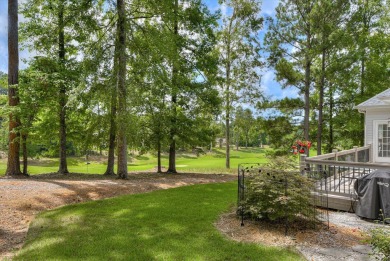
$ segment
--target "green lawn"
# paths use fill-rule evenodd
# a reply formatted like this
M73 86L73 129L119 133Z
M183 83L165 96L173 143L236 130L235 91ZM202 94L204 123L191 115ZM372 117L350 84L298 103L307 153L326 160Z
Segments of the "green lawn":
M239 243L227 239L217 231L213 224L221 213L227 210L236 200L236 183L225 183L190 186L142 194L122 196L115 198L67 206L39 214L30 226L26 244L17 254L14 260L189 260L304 260L299 255L286 249L262 246L254 244ZM241 225L237 220L237 226Z
M267 161L264 155L265 151L264 149L256 148L241 148L239 151L231 150L231 169L229 170L225 168L225 150L214 149L212 153L208 153L201 155L197 158L195 154L187 153L178 153L176 162L178 171L183 172L224 173L236 173L237 168L239 163L263 163ZM68 168L70 172L81 173L103 174L106 168L105 161L98 162L92 160L88 166L84 158L76 158L68 157ZM55 172L58 171L58 159L51 159L45 158L45 159L30 161L28 169L30 174L35 174ZM130 171L137 171L150 170L157 166L157 160L155 156L150 154L146 154L130 159L128 165ZM0 163L0 176L4 175L6 168L6 163L3 159ZM168 166L168 158L165 154L162 159L162 165L166 167Z

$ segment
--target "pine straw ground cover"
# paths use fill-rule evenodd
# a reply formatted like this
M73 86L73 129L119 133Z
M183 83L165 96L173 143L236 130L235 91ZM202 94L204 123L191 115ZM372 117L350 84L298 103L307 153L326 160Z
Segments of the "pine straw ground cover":
M286 237L285 232L285 228L284 224L273 223L265 221L244 220L244 226L240 226L241 221L237 216L234 209L228 213L221 215L215 226L229 238L236 241L241 242L258 243L270 246L291 247L300 245L307 246L316 246L328 248L336 247L341 248L351 247L365 243L369 240L369 236L365 232L358 228L353 228L343 227L330 223L329 230L325 223L317 225L315 229L303 229L304 226L299 224L290 224L288 228L288 233Z

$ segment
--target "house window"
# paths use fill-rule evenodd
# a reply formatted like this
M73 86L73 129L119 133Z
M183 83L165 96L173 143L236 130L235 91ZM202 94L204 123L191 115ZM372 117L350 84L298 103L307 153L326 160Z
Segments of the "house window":
M381 157L390 157L390 129L388 125L386 124L379 124L378 127L378 156Z

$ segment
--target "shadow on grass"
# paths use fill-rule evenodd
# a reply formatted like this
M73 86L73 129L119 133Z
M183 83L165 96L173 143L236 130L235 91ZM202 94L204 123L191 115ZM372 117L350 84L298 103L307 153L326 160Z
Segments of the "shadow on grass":
M50 259L62 260L66 259L113 260L271 260L300 260L299 256L285 250L273 248L266 248L258 245L237 243L227 240L217 231L213 225L219 214L224 211L235 201L236 194L235 183L185 187L145 194L129 195L106 200L89 202L84 204L71 205L41 214L31 225L27 242L15 260L41 260Z
M247 153L265 153L265 149L259 148L253 148L247 147L249 148L244 148L240 147L238 151L240 152Z
M180 158L191 159L197 159L199 158L195 155L186 154L182 154L181 153Z
M135 157L137 160L149 160L150 158L144 155L139 155Z

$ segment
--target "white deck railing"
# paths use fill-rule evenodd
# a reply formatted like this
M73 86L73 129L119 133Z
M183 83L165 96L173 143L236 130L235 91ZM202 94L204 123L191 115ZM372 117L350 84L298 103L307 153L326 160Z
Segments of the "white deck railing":
M307 175L320 177L318 184L318 188L325 191L350 195L355 195L353 187L356 179L373 171L379 169L390 169L390 164L380 163L373 163L372 156L372 148L370 145L363 147L355 147L349 150L341 151L334 150L332 153L311 157L306 157L305 155L301 155L301 171Z

